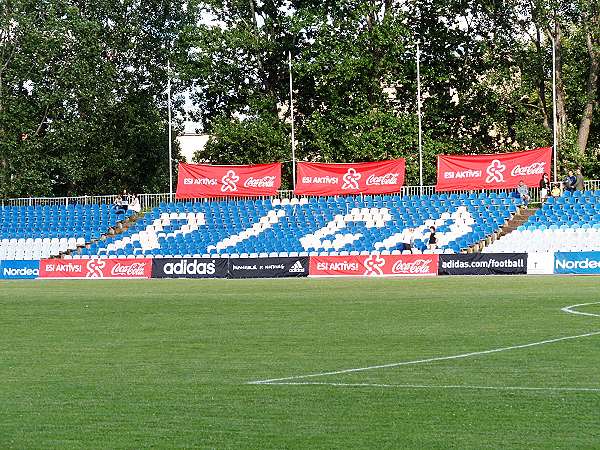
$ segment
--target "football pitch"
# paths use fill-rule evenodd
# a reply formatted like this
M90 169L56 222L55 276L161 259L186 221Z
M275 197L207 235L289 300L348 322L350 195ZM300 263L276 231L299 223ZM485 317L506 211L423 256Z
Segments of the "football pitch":
M0 448L150 448L281 449L287 448L526 449L600 449L600 278L594 277L459 277L352 279L74 281L0 282Z

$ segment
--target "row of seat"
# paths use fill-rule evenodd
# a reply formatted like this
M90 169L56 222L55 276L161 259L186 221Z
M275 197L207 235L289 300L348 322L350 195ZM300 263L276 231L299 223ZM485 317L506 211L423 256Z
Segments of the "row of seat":
M600 250L600 191L575 191L574 193L566 192L563 196L556 198L550 198L522 225L512 232L504 236L484 249L484 252L537 252L560 251L595 251Z
M256 258L279 257L318 256L357 256L361 255L363 256L375 254L380 255L422 254L454 254L453 249L437 249L431 250L427 249L422 251L417 248L412 250L395 250L391 251L387 250L377 251L338 251L282 252L275 252L227 253L183 254L164 254L160 253L156 254L149 254L135 253L129 254L125 253L115 254L89 255L65 255L64 259L75 259L79 258L84 259L98 258L103 259L116 259L125 258L129 259L154 258L209 258L213 259L226 258Z
M438 242L442 251L458 252L482 240L499 229L517 211L519 200L502 193L497 195L465 194L402 197L393 195L371 196L244 200L234 201L163 203L149 212L125 233L109 243L100 243L82 251L82 255L99 255L120 256L124 255L207 254L231 254L350 251L366 252L402 250L404 244L396 240L399 233L409 228L416 228L421 234L413 240L413 246L421 250L426 249L430 225L438 228Z
M120 221L132 215L131 211L117 213L112 205L105 204L99 205L75 205L36 206L6 206L0 208L0 259L36 259L57 256L62 253L75 250L87 243L97 240Z

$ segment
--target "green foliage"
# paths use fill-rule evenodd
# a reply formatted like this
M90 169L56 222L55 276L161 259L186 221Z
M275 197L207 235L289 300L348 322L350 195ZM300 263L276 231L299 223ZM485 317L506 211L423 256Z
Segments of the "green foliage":
M125 188L131 191L166 190L168 180L165 95L167 53L179 29L192 20L191 15L183 12L183 2L176 0L155 0L136 3L107 0L94 2L9 0L1 11L2 36L0 61L0 196L50 195L77 195L115 192Z
M250 134L238 150L247 155L271 153L271 147L285 149L288 145L289 94L286 67L287 50L293 53L295 124L299 159L326 161L367 161L402 156L408 158L408 181L415 184L415 156L417 151L415 39L421 42L425 171L425 182L434 182L435 150L450 153L472 153L532 148L551 144L552 111L548 7L556 7L561 19L571 24L564 38L563 76L571 112L582 109L586 65L576 64L586 52L581 36L587 22L567 1L553 6L515 2L488 4L435 0L411 3L407 10L391 2L353 1L333 4L317 2L254 2L256 21L247 7L248 2L206 2L208 10L225 25L203 24L196 29L194 45L203 49L192 57L185 74L197 89L194 99L205 132L218 135L200 156L204 160L221 160L231 142L223 136L224 123ZM255 125L256 117L270 116L272 130ZM270 141L264 152L247 148L247 142L259 142ZM596 154L597 138L591 132L590 149L580 160ZM573 158L565 147L565 165ZM569 114L576 128L577 113ZM264 138L263 132L271 133L271 139Z

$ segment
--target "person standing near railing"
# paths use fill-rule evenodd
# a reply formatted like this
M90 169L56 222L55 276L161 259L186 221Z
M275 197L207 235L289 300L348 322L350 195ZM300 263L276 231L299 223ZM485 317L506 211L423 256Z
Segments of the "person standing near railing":
M129 204L128 209L132 211L137 214L139 214L141 210L141 206L138 198L136 194L132 194L131 196L131 200Z
M580 191L586 190L585 189L584 182L584 178L582 174L581 168L579 168L576 173L575 190Z
M529 192L528 186L526 185L525 184L523 180L520 180L517 188L517 192L521 200L524 202L524 203L526 207L531 199Z
M544 173L539 183L540 193L540 201L543 202L545 201L548 195L550 188L550 184L549 177L547 173Z
M575 185L577 180L572 170L569 170L567 177L563 180L564 191L567 192L574 192L575 190Z
M118 195L115 200L113 204L114 209L117 214L121 213L121 214L125 212L125 210L123 206L123 201L121 196L119 195Z

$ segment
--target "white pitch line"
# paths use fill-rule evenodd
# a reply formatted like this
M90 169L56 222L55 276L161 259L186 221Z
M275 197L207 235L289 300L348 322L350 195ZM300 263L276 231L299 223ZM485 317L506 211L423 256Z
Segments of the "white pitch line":
M388 368L442 361L459 359L502 352L506 351L526 348L544 345L558 342L600 335L600 331L593 332L577 335L560 337L531 343L480 351L448 356L436 357L393 363L355 368L301 375L263 380L259 380L247 382L246 384L275 384L276 382L296 380L319 377ZM575 314L596 316L600 317L599 315L588 313L584 313L571 309L580 306L585 306L595 304L600 304L600 302L589 303L567 306L560 311Z
M311 386L354 387L396 388L401 389L454 389L477 390L517 391L529 391L582 392L596 392L600 393L600 388L584 387L534 387L512 386L486 386L464 385L431 385L409 384L393 384L371 383L346 383L324 382L274 382L272 383L264 383L262 384L289 386L300 386L304 385Z
M590 303L586 303L568 306L561 309L561 311L572 314L581 315L587 316L600 317L600 314L598 314L583 312L574 310L574 308L585 306L600 304L600 302L592 302Z
M252 381L246 384L270 384L275 382L310 378L358 372L387 368L411 365L440 361L460 359L476 356L502 352L512 350L526 348L580 338L600 335L600 331L587 333L578 335L561 337L537 342L474 352L465 353L456 355L437 357L415 360L371 366L310 374L280 378Z

